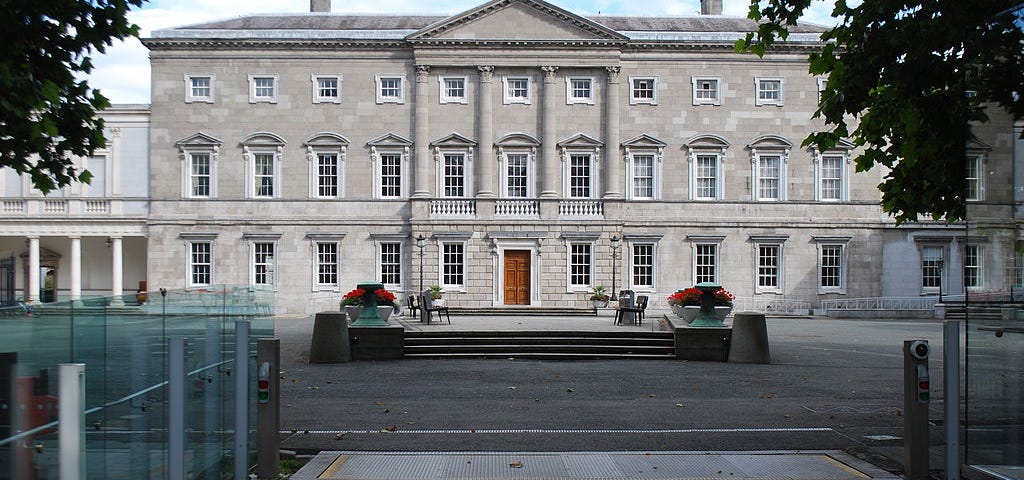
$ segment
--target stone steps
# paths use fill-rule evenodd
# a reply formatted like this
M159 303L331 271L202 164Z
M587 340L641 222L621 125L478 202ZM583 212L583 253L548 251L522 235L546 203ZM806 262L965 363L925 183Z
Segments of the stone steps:
M406 332L404 354L405 358L521 358L544 359L614 359L618 358L667 359L675 358L674 336L667 332L591 332L569 331L528 332L522 331L490 332Z

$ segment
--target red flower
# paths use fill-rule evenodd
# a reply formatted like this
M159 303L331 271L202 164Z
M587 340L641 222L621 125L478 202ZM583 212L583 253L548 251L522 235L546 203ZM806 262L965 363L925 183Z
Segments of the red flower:
M385 289L378 289L373 292L377 295L380 304L393 304L395 299L395 295Z
M344 295L341 304L346 306L349 305L358 306L363 305L363 297L366 292L363 289L357 288L349 292Z

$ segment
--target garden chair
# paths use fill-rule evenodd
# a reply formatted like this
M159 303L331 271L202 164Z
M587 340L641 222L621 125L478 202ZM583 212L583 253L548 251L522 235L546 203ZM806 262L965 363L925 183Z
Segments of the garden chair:
M636 300L636 304L632 306L625 306L619 307L616 311L615 323L620 324L621 323L625 313L632 313L635 325L641 325L643 320L644 313L647 307L648 301L648 295L639 295Z
M426 323L429 324L431 320L432 314L435 312L439 314L439 320L442 313L447 319L449 324L451 324L450 314L447 306L437 306L433 305L431 293L428 289L420 295L420 306L426 313Z

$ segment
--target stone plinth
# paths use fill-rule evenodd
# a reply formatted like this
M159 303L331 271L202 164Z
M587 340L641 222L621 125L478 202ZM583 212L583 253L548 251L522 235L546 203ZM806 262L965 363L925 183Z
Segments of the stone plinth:
M770 357L765 315L757 312L739 312L734 315L733 322L733 333L728 361L734 363L752 363L765 364L770 363Z
M359 326L351 325L348 330L353 359L362 360L401 359L404 354L404 328L398 325L376 326Z
M713 361L726 362L729 358L730 344L733 330L731 326L711 327L694 327L676 324L675 329L675 351L677 359L686 360Z
M340 363L352 361L352 356L349 341L347 316L344 312L333 311L316 313L311 343L309 361L311 363Z

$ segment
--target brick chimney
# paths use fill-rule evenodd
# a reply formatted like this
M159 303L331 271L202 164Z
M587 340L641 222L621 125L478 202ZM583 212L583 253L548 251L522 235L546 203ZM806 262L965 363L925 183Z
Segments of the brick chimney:
M310 13L331 13L331 0L310 0Z
M701 11L701 15L722 15L723 4L723 0L701 0L700 3Z

